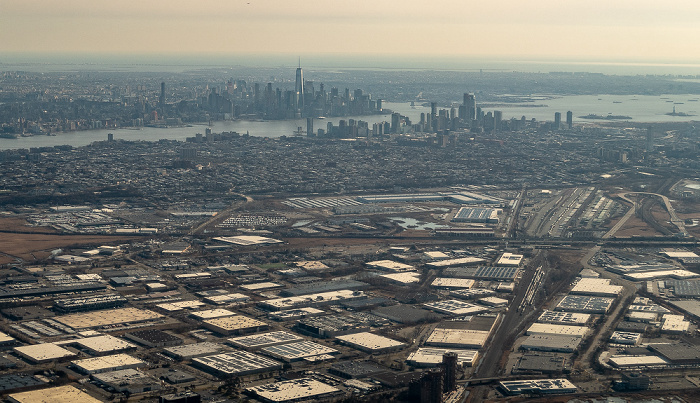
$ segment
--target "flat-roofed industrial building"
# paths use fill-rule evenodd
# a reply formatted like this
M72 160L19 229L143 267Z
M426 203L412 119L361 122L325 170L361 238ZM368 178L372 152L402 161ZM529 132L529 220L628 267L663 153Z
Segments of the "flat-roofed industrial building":
M108 354L125 351L135 350L137 346L119 338L109 335L101 335L99 336L89 337L72 341L71 344L76 344L87 351L92 355L99 355Z
M31 345L16 347L12 350L22 357L32 362L37 363L56 361L76 356L76 353L52 343L45 343L41 344Z
M499 224L499 215L502 211L499 209L471 207L461 207L451 220L454 222L480 223Z
M160 320L164 318L163 315L147 310L135 308L118 308L116 309L102 310L58 316L53 319L65 325L77 330L131 323L137 323Z
M571 353L577 350L583 339L579 337L571 336L547 334L535 334L527 337L520 345L521 350L537 351Z
M203 321L202 323L203 327L223 335L228 335L252 333L267 330L269 327L267 323L241 315L236 315L234 316L230 316L217 318Z
M325 355L332 355L339 354L338 350L321 344L309 341L299 341L299 342L270 346L260 349L261 352L274 358L288 362L293 362L320 356Z
M195 343L164 348L163 350L166 355L173 357L179 360L185 360L203 356L212 355L228 351L230 350L230 348L220 343L208 342L202 342L200 343Z
M608 312L614 301L614 298L577 295L567 295L561 300L555 308L555 311L575 312L584 313L594 313L603 314Z
M582 326L588 323L591 319L591 315L589 314L571 312L555 311L551 311L545 310L538 319L538 322L543 323L557 324L574 325Z
M458 349L448 349L423 347L410 354L406 360L408 364L417 367L434 367L442 364L444 354L451 352L458 354L458 363L459 365L471 367L479 357L478 350Z
M337 339L342 343L350 346L359 350L371 353L383 353L400 350L405 347L404 343L382 336L367 332L359 332L361 333L356 333L338 336Z
M79 372L87 374L93 374L124 369L143 367L147 365L144 361L126 354L116 354L102 357L98 357L72 361L72 364Z
M445 301L440 301L424 304L424 307L437 312L449 315L474 315L479 313L488 312L490 309L481 305L474 304L458 300L443 300Z
M517 381L501 381L499 384L500 389L507 395L535 394L539 395L560 394L576 393L577 387L572 383L566 379L560 379L525 380Z
M441 328L437 327L429 336L425 344L428 346L470 349L481 349L485 344L490 334L490 331L465 329L453 329Z
M610 284L610 279L594 278L580 278L571 290L571 294L578 295L605 296L611 296L615 297L621 293L624 287Z
M56 387L41 389L30 391L11 394L7 398L9 402L16 403L36 403L40 402L63 403L98 403L102 402L83 391L71 385L65 385Z
M366 299L367 295L362 291L354 290L339 290L330 292L283 298L278 298L262 301L257 305L263 309L271 311L277 311L296 308L320 306L334 304L343 301L358 299Z
M218 376L228 377L231 376L242 376L252 374L277 370L282 369L282 363L278 361L242 350L227 353L194 358L191 363L196 367Z
M253 350L276 345L302 341L303 337L284 331L276 331L267 333L245 336L237 337L228 339L228 343L236 347L248 350Z
M245 393L265 403L287 403L304 401L309 400L322 400L331 398L343 394L343 392L336 388L316 380L309 378L301 378L293 380L283 381L245 389Z
M158 329L146 329L134 331L125 334L125 337L147 347L161 347L176 346L183 343L182 339L174 335Z
M526 333L527 335L540 334L544 334L563 335L583 338L590 332L589 328L581 326L561 325L553 324L533 323L528 329Z

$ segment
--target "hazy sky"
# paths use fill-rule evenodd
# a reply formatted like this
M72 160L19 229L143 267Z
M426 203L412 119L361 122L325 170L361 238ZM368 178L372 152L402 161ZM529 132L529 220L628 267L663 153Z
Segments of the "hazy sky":
M542 60L630 61L672 63L697 63L700 59L700 0L492 0L488 1L448 0L419 1L413 0L138 0L0 0L0 52L76 52L135 53L266 53L295 55L359 53L363 54L474 57Z

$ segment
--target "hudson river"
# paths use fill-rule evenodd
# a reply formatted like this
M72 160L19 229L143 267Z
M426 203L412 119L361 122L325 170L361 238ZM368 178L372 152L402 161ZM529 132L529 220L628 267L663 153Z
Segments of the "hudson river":
M547 105L538 107L529 107L522 104L485 107L484 111L502 110L504 120L525 116L528 120L532 119L553 121L555 112L562 112L562 120L565 120L567 111L572 110L574 118L574 124L588 122L602 122L598 120L587 120L579 117L591 114L605 116L610 114L631 117L633 122L677 122L700 120L700 116L672 116L666 115L676 107L676 111L693 115L700 115L700 103L698 95L676 95L653 96L642 95L556 96L533 96L532 105ZM114 139L156 141L161 139L182 140L204 132L208 126L204 123L187 127L167 128L111 129L58 133L54 136L39 136L21 137L17 139L0 139L0 149L12 149L64 145L81 146L107 139L107 133L114 133ZM225 121L213 122L211 128L213 132L233 131L243 134L247 132L252 136L270 137L291 136L299 126L306 131L306 124L305 120L269 121ZM407 103L384 102L385 108L409 117L413 123L418 123L422 112L429 113L430 109L417 104L414 108ZM351 119L367 121L371 127L373 123L391 120L389 115L352 116L340 118L314 119L314 130L325 129L329 121L336 125L342 119ZM440 104L439 108L447 107Z

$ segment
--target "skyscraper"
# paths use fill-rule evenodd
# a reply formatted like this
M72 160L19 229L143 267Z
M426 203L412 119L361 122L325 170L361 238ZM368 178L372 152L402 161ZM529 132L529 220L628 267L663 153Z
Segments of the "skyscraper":
M443 393L447 393L456 389L456 381L458 362L458 354L454 352L448 352L443 355L442 364L444 371Z
M561 113L559 112L555 112L554 124L553 129L555 130L559 130L561 126Z
M297 110L298 114L304 106L304 87L303 72L301 67L299 63L299 67L296 70L295 96L295 107Z
M566 122L569 130L573 128L573 112L571 111L567 111Z
M161 82L161 88L159 100L159 105L161 108L164 107L165 103L165 83L163 82Z
M313 137L314 136L313 119L312 117L307 117L307 129L306 129L308 138L309 137Z

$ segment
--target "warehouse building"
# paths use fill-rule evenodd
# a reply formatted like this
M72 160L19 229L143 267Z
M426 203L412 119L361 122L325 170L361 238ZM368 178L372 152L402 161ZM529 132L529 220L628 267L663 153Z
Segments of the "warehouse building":
M366 299L367 295L363 291L343 290L292 297L271 299L258 303L258 306L266 310L273 311L277 311L296 308L320 306L334 304L342 301L360 299Z
M662 326L661 331L667 333L684 333L689 331L691 323L685 319L683 315L664 314L662 318Z
M456 222L477 223L499 224L499 215L503 211L499 209L487 208L463 207L462 206L454 216L451 221Z
M392 339L367 332L362 332L338 336L337 338L340 342L356 349L370 353L385 353L399 350L405 347L405 344Z
M118 370L143 367L147 365L144 361L126 354L116 354L102 357L91 358L74 361L71 362L72 366L82 373L89 374L95 374Z
M505 252L501 256L496 263L497 266L520 266L521 263L525 255L520 254L516 254Z
M276 331L267 333L245 336L237 337L228 339L228 343L236 347L248 350L254 350L260 348L301 341L304 340L303 337L284 331Z
M579 337L571 336L544 334L535 334L527 337L525 341L520 345L520 349L531 351L557 352L568 353L572 353L577 350L583 339Z
M543 395L576 393L577 389L575 385L566 379L561 379L533 380L511 381L501 381L499 384L500 389L507 395L515 395L528 394Z
M431 284L432 287L443 289L467 289L471 288L474 284L475 280L470 279L452 278L443 278L437 277Z
M456 353L458 356L457 360L459 365L470 367L475 363L479 356L478 350L456 349L425 348L420 348L415 352L411 353L406 360L408 364L417 367L435 367L442 364L444 354L451 352Z
M222 335L230 335L252 333L263 331L268 329L269 327L267 323L240 315L236 315L206 320L202 322L203 327Z
M319 309L308 307L300 308L271 312L268 314L268 318L272 320L279 321L286 321L300 319L307 317L322 315L326 312Z
M429 346L464 349L481 349L485 344L490 334L490 331L465 329L457 329L435 328L428 338L425 344Z
M163 347L181 345L184 341L180 338L164 331L156 329L147 329L143 330L139 330L128 333L123 336L142 345L149 347Z
M465 278L470 278L479 280L502 281L506 281L511 282L515 280L519 272L519 267L487 266L480 266L478 267L467 267L449 268L443 271L443 275L450 277Z
M261 352L274 358L280 360L287 362L292 362L324 356L332 356L340 353L338 350L310 341L301 341L287 344L277 345L267 347L260 349Z
M572 312L552 311L545 310L540 316L537 321L541 323L559 324L570 325L575 325L582 326L588 323L591 318L591 314L576 313Z
M642 335L639 333L632 332L614 331L610 338L610 342L615 344L632 345L637 345L641 340Z
M228 353L194 358L191 363L196 367L220 377L226 377L243 376L258 373L278 370L282 368L282 363L262 356L245 351L234 351Z
M52 343L39 344L16 347L13 350L16 354L34 363L40 363L52 361L59 361L63 359L76 356L76 354L64 348Z
M344 394L343 392L336 388L311 378L301 378L293 380L283 381L245 389L245 393L265 403L285 403L298 402L308 400L323 400Z
M608 312L614 301L614 298L576 295L566 295L555 308L556 311L587 313L603 314Z
M140 393L159 390L161 389L161 381L136 369L125 369L92 375L93 379L101 384L112 388L118 392L122 393L126 392L130 394Z
M42 389L12 394L7 397L8 401L12 403L36 403L40 402L63 403L99 403L102 401L95 398L75 387L71 385L66 385L55 387Z
M379 261L366 262L366 264L369 268L373 269L377 269L385 271L398 272L407 271L411 271L415 270L415 267L407 264L402 263L389 260L383 260Z
M424 304L425 307L431 310L448 315L474 315L479 313L488 312L490 308L458 300L446 300L444 301L440 301Z
M552 324L534 323L528 329L526 333L528 335L540 334L549 335L562 335L583 338L589 333L590 329L586 327L579 326L561 325Z
M579 295L604 296L610 296L615 297L621 293L624 287L610 284L610 279L594 278L580 278L572 289L570 294Z
M71 341L70 344L75 344L92 355L101 355L125 351L135 350L137 346L116 337L108 335L99 335L101 336L90 337Z
M204 310L191 313L190 316L201 321L211 319L230 316L234 316L236 313L227 309L211 309L207 310Z
M109 326L147 322L151 322L164 319L163 315L147 310L132 308L119 308L115 309L101 310L96 311L58 316L53 319L75 330L95 328L105 326Z
M186 360L198 357L217 354L223 352L230 351L230 348L222 344L210 342L202 342L200 343L196 343L184 345L168 347L163 350L166 355L173 357L179 360Z

